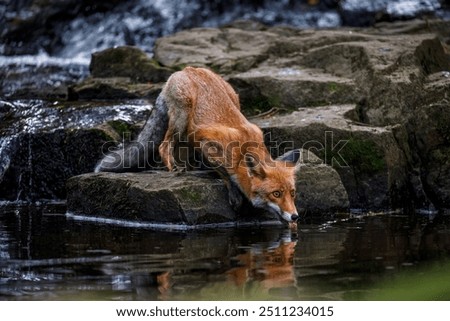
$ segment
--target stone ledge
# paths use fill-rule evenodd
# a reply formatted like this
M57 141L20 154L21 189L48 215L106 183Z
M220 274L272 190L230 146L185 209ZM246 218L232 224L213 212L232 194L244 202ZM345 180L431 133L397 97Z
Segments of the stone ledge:
M67 182L67 202L68 212L74 215L138 222L142 223L175 224L190 226L231 223L280 224L277 216L252 208L247 204L240 213L234 212L228 202L228 193L224 185L214 172L208 171L196 171L180 173L173 173L162 171L149 171L137 173L93 173L80 175L70 178ZM300 214L319 215L348 211L348 197L337 172L329 166L318 164L319 159L311 153L306 157L306 150L303 155L304 162L298 176L297 185L297 206Z

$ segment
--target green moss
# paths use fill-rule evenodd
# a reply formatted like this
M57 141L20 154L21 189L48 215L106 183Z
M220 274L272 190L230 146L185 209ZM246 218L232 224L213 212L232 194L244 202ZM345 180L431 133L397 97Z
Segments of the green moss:
M308 101L304 104L307 105L305 106L312 107L326 106L330 105L330 103L329 101L321 100L310 100L312 101Z
M162 67L162 66L156 59L152 58L147 62L156 67Z
M221 72L221 67L220 65L212 64L211 64L207 67L209 67L209 69L218 74L222 73Z
M187 200L193 203L197 203L201 202L203 198L202 197L201 193L197 191L194 189L186 187L179 190L179 195L185 200Z
M109 121L108 123L114 130L116 132L121 136L119 137L124 137L129 134L134 132L134 130L133 126L123 121L117 120L112 120L114 121Z
M341 154L345 161L350 165L358 169L362 172L367 173L375 173L380 171L384 169L386 165L384 157L382 153L373 141L368 141L356 138L351 138L343 149Z
M189 65L187 64L177 64L179 65L175 65L171 67L174 71L180 71L187 67Z
M328 149L320 151L319 156L329 165L331 165L336 168L338 167L345 166L345 163L361 173L372 174L376 173L382 170L387 166L382 152L373 141L363 140L359 138L351 137L343 147L341 150L333 150L331 146L326 148Z
M334 92L338 91L339 88L337 83L333 82L329 82L331 83L328 83L328 89L330 92Z
M281 107L281 98L278 96L267 97L263 96L251 97L253 98L243 100L241 106L243 113L248 116L252 115L256 115L264 112L269 110L274 107Z
M108 133L103 130L96 128L92 128L88 130L93 133L99 136L99 138L105 141L112 141L114 140Z

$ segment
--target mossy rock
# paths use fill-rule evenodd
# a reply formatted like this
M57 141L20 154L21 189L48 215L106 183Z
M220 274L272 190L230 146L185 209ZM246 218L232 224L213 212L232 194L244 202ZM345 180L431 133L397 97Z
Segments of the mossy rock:
M229 203L228 192L223 182L214 171L206 171L180 172L150 171L135 173L95 173L85 174L70 178L67 182L67 202L68 210L71 214L112 219L118 219L146 223L176 224L188 228L202 226L206 224L261 224L259 223L282 225L277 215L253 208L250 203L245 201L243 206L239 212L234 212ZM337 172L329 166L322 164L316 156L304 151L302 155L301 172L297 180L298 200L296 204L298 210L304 218L322 218L326 215L333 216L336 212L348 211L348 197ZM328 196L326 200L322 198L326 192Z
M35 133L22 133L10 140L10 163L0 180L0 194L3 199L13 201L34 201L40 199L62 199L66 198L65 182L70 176L92 171L102 154L102 148L111 147L112 138L99 128L83 128L81 129L59 129L52 131L42 131Z
M90 77L79 83L68 87L68 99L72 101L77 100L104 99L114 100L121 99L148 99L155 100L162 88L162 83L153 84L147 83L134 83L129 77L101 78L94 78Z
M359 99L360 95L356 85L352 80L342 78L327 74L323 74L316 71L287 67L280 68L274 67L260 67L241 73L229 77L229 81L238 93L242 102L243 110L247 111L251 110L262 111L275 107L291 110L306 106L311 107L338 104L356 103Z
M107 123L122 140L130 140L137 136L141 130L142 128L136 124L121 120L112 120L107 122Z
M332 161L341 158L345 163L361 173L370 174L374 174L383 170L386 168L386 162L384 158L382 150L372 141L368 140L363 140L357 137L350 137L346 142L345 146L339 151L341 155L336 155L336 152L329 148L320 152L319 155L326 163L335 167L343 165Z
M71 178L67 183L68 195L67 199L68 209L71 213L84 215L151 223L159 223L183 225L189 226L201 224L231 222L236 221L236 214L228 203L227 192L222 182L211 178L199 176L194 173L179 174L162 171L154 171L141 173L124 173L120 174L110 173L86 174Z
M408 182L407 162L391 127L375 127L356 124L344 117L356 108L351 105L332 106L311 108L303 108L294 113L267 118L255 118L251 120L259 125L266 134L265 139L272 152L272 156L275 157L282 153L282 149L302 148L313 152L322 159L323 163L330 165L337 171L347 192L350 203L350 208L363 208L369 210L384 210L403 207L404 203L411 201L407 186Z
M147 54L138 48L130 46L120 46L122 47L111 48L98 52L94 53L89 67L92 76L98 78L125 77L130 78L132 82L139 83L152 83L165 82L174 71L169 68L163 67L155 60L148 57Z

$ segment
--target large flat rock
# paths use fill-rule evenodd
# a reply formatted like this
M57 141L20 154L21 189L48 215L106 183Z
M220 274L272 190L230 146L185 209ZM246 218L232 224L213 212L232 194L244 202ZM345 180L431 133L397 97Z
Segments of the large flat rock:
M196 171L180 173L161 171L148 171L137 173L93 173L76 176L67 181L67 204L69 213L91 217L170 225L180 225L189 227L225 223L271 223L280 224L278 218L271 214L254 209L248 204L237 214L228 203L228 193L222 181L211 171ZM321 216L349 210L347 194L336 171L329 166L325 165L314 155L305 151L303 155L303 162L297 181L297 205L299 212L302 216Z
M328 73L322 73L316 70L297 67L262 67L255 68L243 73L239 73L229 77L229 82L239 93L242 105L244 110L259 108L265 106L257 106L262 104L294 110L299 107L306 106L311 107L334 104L343 104L355 102L359 99L359 92L353 80L336 76Z
M277 37L276 33L261 31L247 31L234 28L198 28L188 31L182 31L175 34L157 40L155 44L155 59L163 65L172 68L179 68L187 65L198 66L209 66L222 73L229 73L233 71L244 71L255 66L268 57L268 51Z
M179 224L190 225L230 222L236 220L236 215L228 204L227 199L228 195L225 187L219 179L196 173L189 173L179 174L162 171L151 171L138 173L122 173L118 174L110 173L86 174L72 178L67 183L68 195L67 199L68 211L72 213L90 215L101 217L146 222Z

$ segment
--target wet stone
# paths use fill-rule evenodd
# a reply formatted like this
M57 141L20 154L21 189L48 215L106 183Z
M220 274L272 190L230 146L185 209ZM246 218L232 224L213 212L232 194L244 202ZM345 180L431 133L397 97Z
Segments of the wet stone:
M349 105L335 105L312 108L301 108L297 111L287 115L279 115L268 118L257 118L252 120L266 133L266 144L276 151L281 148L302 148L317 154L322 162L331 166L339 175L348 194L351 208L362 208L368 210L384 210L403 207L405 201L410 201L407 187L409 176L406 170L406 162L403 152L399 147L391 127L376 127L354 122L346 116L355 112L355 106ZM330 185L323 187L321 194L322 199L335 197L335 184L330 173L329 179L308 178L309 183L317 188L323 181Z
M121 47L110 48L93 54L89 68L90 72L93 77L100 78L129 77L133 83L152 83L165 82L174 70L161 66L156 60L149 58L147 54L139 48L130 46L119 46Z
M94 173L81 175L69 179L67 183L67 203L69 213L83 216L152 223L173 224L191 226L201 226L207 224L229 223L234 224L258 224L262 223L281 224L277 216L251 207L247 202L237 214L228 203L228 192L222 181L213 171L195 171L180 173L161 171L149 171L139 173ZM307 151L303 151L301 159L302 164L297 180L297 191L296 206L301 216L309 218L328 215L348 211L349 202L347 194L338 174L334 169L326 165L315 155Z
M84 103L60 102L50 103L38 100L30 101L10 102L0 101L0 200L15 201L34 201L42 199L64 199L66 195L65 190L65 182L69 177L92 171L103 152L108 148L115 145L125 137L131 137L146 119L151 109L151 105L144 101L124 101L119 103L107 102Z
M67 204L69 213L108 218L145 222L191 225L231 222L236 221L236 215L229 205L227 200L228 194L225 187L220 180L203 177L194 173L177 174L161 171L153 171L151 172L114 174L110 173L87 174L71 178L67 183Z

